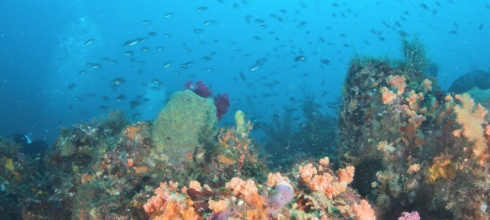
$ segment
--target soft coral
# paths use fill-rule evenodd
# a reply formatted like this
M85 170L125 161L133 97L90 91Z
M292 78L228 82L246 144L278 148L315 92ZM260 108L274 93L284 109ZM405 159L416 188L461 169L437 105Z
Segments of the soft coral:
M207 98L213 97L213 93L211 89L204 84L203 81L197 81L195 84L191 81L187 81L185 89L191 90L198 95L202 97ZM217 113L218 121L221 120L222 116L228 112L228 109L230 105L230 101L229 98L226 93L223 93L218 95L213 98L214 102L215 105L217 109Z

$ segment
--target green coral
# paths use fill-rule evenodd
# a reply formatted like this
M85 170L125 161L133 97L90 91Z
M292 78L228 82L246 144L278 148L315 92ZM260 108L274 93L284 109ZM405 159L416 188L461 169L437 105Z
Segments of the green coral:
M216 108L212 99L204 98L197 95L193 92L189 90L184 90L173 94L165 108L162 109L154 123L152 134L152 139L155 146L155 153L162 153L166 155L172 163L176 164L185 160L185 155L189 153L194 153L197 148L201 148L203 144L210 141L217 133L217 123Z

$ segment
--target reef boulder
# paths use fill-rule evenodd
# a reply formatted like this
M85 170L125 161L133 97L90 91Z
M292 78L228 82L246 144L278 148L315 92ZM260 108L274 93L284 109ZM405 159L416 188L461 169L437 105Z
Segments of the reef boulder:
M158 153L163 153L168 156L170 162L177 164L186 159L185 156L196 151L197 148L201 149L204 145L217 135L217 124L218 120L216 114L216 108L212 99L202 97L189 90L184 90L173 94L170 98L168 103L160 112L154 123L152 134L152 139Z

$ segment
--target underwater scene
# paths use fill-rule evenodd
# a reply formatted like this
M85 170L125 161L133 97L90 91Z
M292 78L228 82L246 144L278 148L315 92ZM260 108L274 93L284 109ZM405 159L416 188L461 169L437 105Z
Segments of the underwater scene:
M490 220L490 1L486 0L210 0L134 0L128 1L62 0L6 0L0 2L0 220L239 220L450 220Z

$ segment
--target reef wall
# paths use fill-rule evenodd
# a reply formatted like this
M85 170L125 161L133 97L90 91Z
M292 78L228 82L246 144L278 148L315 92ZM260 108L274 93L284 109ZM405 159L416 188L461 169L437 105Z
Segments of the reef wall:
M489 167L489 149L490 128L485 118L487 112L480 104L476 105L469 95L444 95L438 87L437 82L409 63L386 59L358 58L352 60L347 75L339 121L340 143L339 150L342 163L356 166L356 178L353 185L361 194L370 198L378 208L380 219L395 219L402 210L418 211L424 219L488 219L488 209L490 182Z

